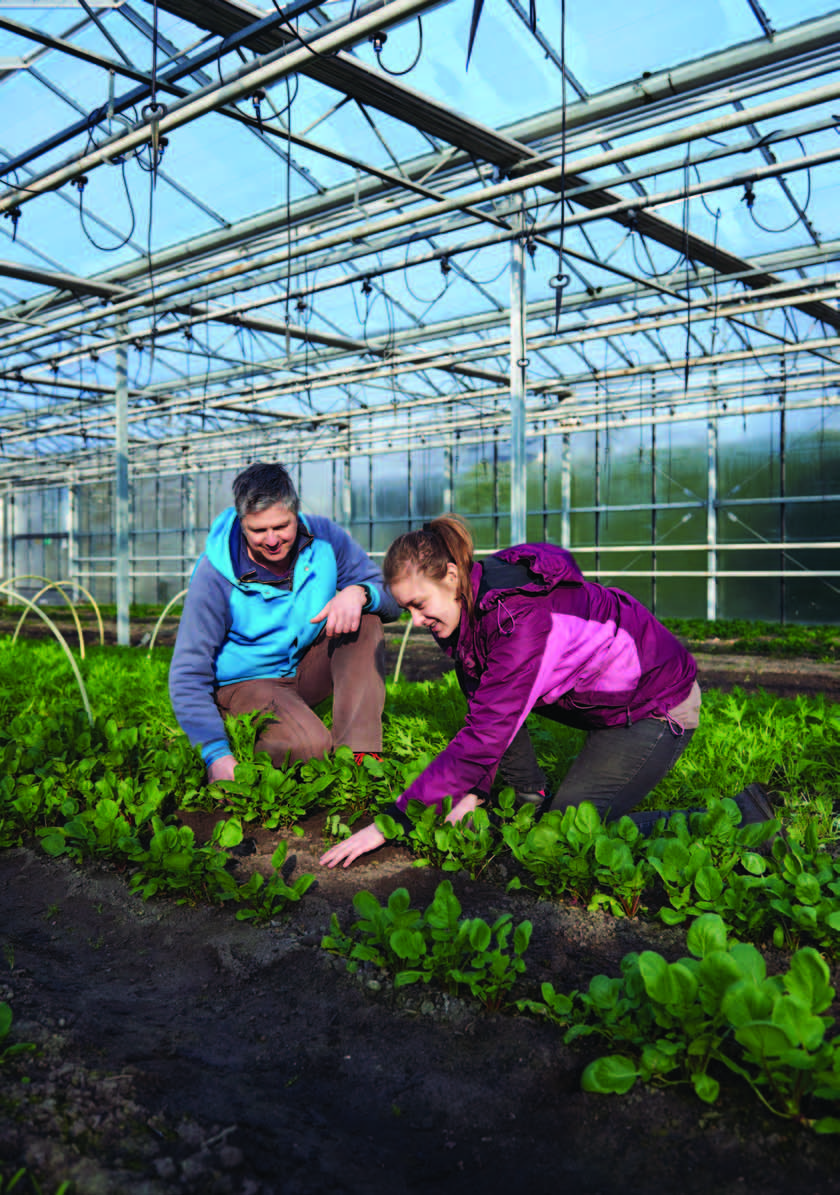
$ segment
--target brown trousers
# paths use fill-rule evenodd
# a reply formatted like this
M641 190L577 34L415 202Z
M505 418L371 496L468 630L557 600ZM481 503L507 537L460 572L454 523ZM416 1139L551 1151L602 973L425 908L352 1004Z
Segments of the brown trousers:
M363 614L358 632L327 639L323 632L306 652L294 676L246 681L220 687L215 691L215 700L223 716L260 711L270 714L272 720L264 724L255 743L255 752L267 751L276 767L282 767L289 753L293 761L319 758L336 746L345 745L355 751L380 752L382 745L381 719L385 697L384 638L379 616ZM311 708L333 694L333 728L331 733Z

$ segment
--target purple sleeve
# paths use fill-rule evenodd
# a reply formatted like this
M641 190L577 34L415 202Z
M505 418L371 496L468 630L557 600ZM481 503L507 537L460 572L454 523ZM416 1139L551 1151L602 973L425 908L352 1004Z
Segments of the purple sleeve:
M551 612L544 606L526 599L516 603L515 634L504 634L499 625L491 632L487 646L487 667L469 701L464 727L398 799L397 808L403 811L411 800L438 805L448 795L456 801L475 789L489 790L500 761L538 698L546 665L546 649L552 630ZM496 620L496 611L484 617Z

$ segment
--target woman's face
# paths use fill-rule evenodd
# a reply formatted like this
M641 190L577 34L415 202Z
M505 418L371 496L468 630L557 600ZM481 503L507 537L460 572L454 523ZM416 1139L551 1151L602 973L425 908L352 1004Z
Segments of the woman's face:
M251 559L270 568L276 568L285 565L296 539L298 523L297 517L284 506L278 503L262 511L248 513L240 519L241 528L245 538Z
M414 626L428 628L437 638L447 638L455 632L460 625L462 607L458 594L458 581L456 565L450 562L443 578L437 581L413 569L408 570L400 575L390 586L391 593L400 606L410 611Z

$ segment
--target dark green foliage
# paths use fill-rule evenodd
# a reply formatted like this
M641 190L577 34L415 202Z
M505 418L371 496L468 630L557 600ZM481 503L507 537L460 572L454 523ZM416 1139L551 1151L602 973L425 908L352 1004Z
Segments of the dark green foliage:
M395 987L433 982L456 994L466 991L490 1010L498 1010L518 975L526 969L522 957L530 941L531 923L523 920L514 930L510 914L503 914L490 925L481 918L461 919L461 906L448 879L438 885L433 900L424 912L411 908L408 890L397 888L383 906L370 891L359 891L352 902L361 917L345 935L334 913L329 933L322 941L323 948L349 958L351 970L361 962L373 963L393 973Z
M0 1065L21 1053L31 1052L37 1049L34 1043L20 1042L6 1044L10 1034L13 1021L13 1015L10 1005L5 1002L0 1002Z
M543 985L541 1001L520 1001L520 1009L548 1017L564 1028L566 1042L594 1032L621 1050L588 1064L581 1083L586 1091L625 1094L639 1079L645 1082L690 1081L701 1100L714 1103L721 1085L716 1075L729 1070L747 1083L770 1111L807 1124L819 1132L840 1132L840 1118L813 1115L818 1100L835 1101L840 1097L840 1039L826 1036L833 1019L824 1015L834 997L826 963L812 947L794 953L787 973L768 977L763 957L755 947L729 938L722 918L707 912L692 922L686 938L690 956L670 964L656 952L631 953L622 960L620 978L594 977L587 992L557 993L549 982Z
M662 622L692 649L723 649L736 654L743 653L783 657L803 656L825 661L840 659L840 627L829 625L811 626L735 619L729 620L721 619L715 620L663 618Z

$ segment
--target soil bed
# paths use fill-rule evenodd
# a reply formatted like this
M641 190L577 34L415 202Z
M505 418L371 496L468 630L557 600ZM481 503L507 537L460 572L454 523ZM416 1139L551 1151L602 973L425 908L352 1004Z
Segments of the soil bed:
M415 867L403 848L386 847L345 871L323 871L316 863L323 846L322 818L309 818L302 838L289 838L288 878L313 873L318 881L288 915L263 930L235 920L231 909L192 908L130 895L125 875L99 868L79 869L29 848L0 853L0 998L13 1006L13 1040L37 1042L40 1051L4 1062L0 1075L0 1176L6 1181L23 1166L50 1195L67 1179L81 1195L216 1195L299 1195L423 1192L498 1195L523 1188L535 1193L707 1192L840 1193L836 1142L772 1117L730 1077L716 1106L702 1104L689 1088L637 1089L622 1098L580 1092L581 1069L603 1046L565 1047L557 1028L511 1012L489 1015L476 1005L421 987L396 991L374 968L353 976L319 945L334 911L345 928L353 921L352 895L365 887L384 899L397 885L409 888L414 906L425 908L442 874ZM683 933L639 920L623 921L505 890L505 868L495 863L481 881L453 878L465 914L490 920L501 911L534 922L525 981L516 994L535 994L545 978L561 990L584 987L596 973L617 974L620 960L629 950L651 948L673 958L685 953ZM789 693L823 691L840 700L840 668L807 661L739 661L730 671L718 655L700 675L705 686L760 685ZM414 635L402 671L409 679L440 675L442 660L434 644ZM267 874L278 835L258 830L252 854L230 860L242 880L254 867ZM770 970L785 968L787 959L769 955ZM393 672L399 627L388 649ZM25 1178L15 1192L37 1191ZM198 838L208 829L192 815Z

